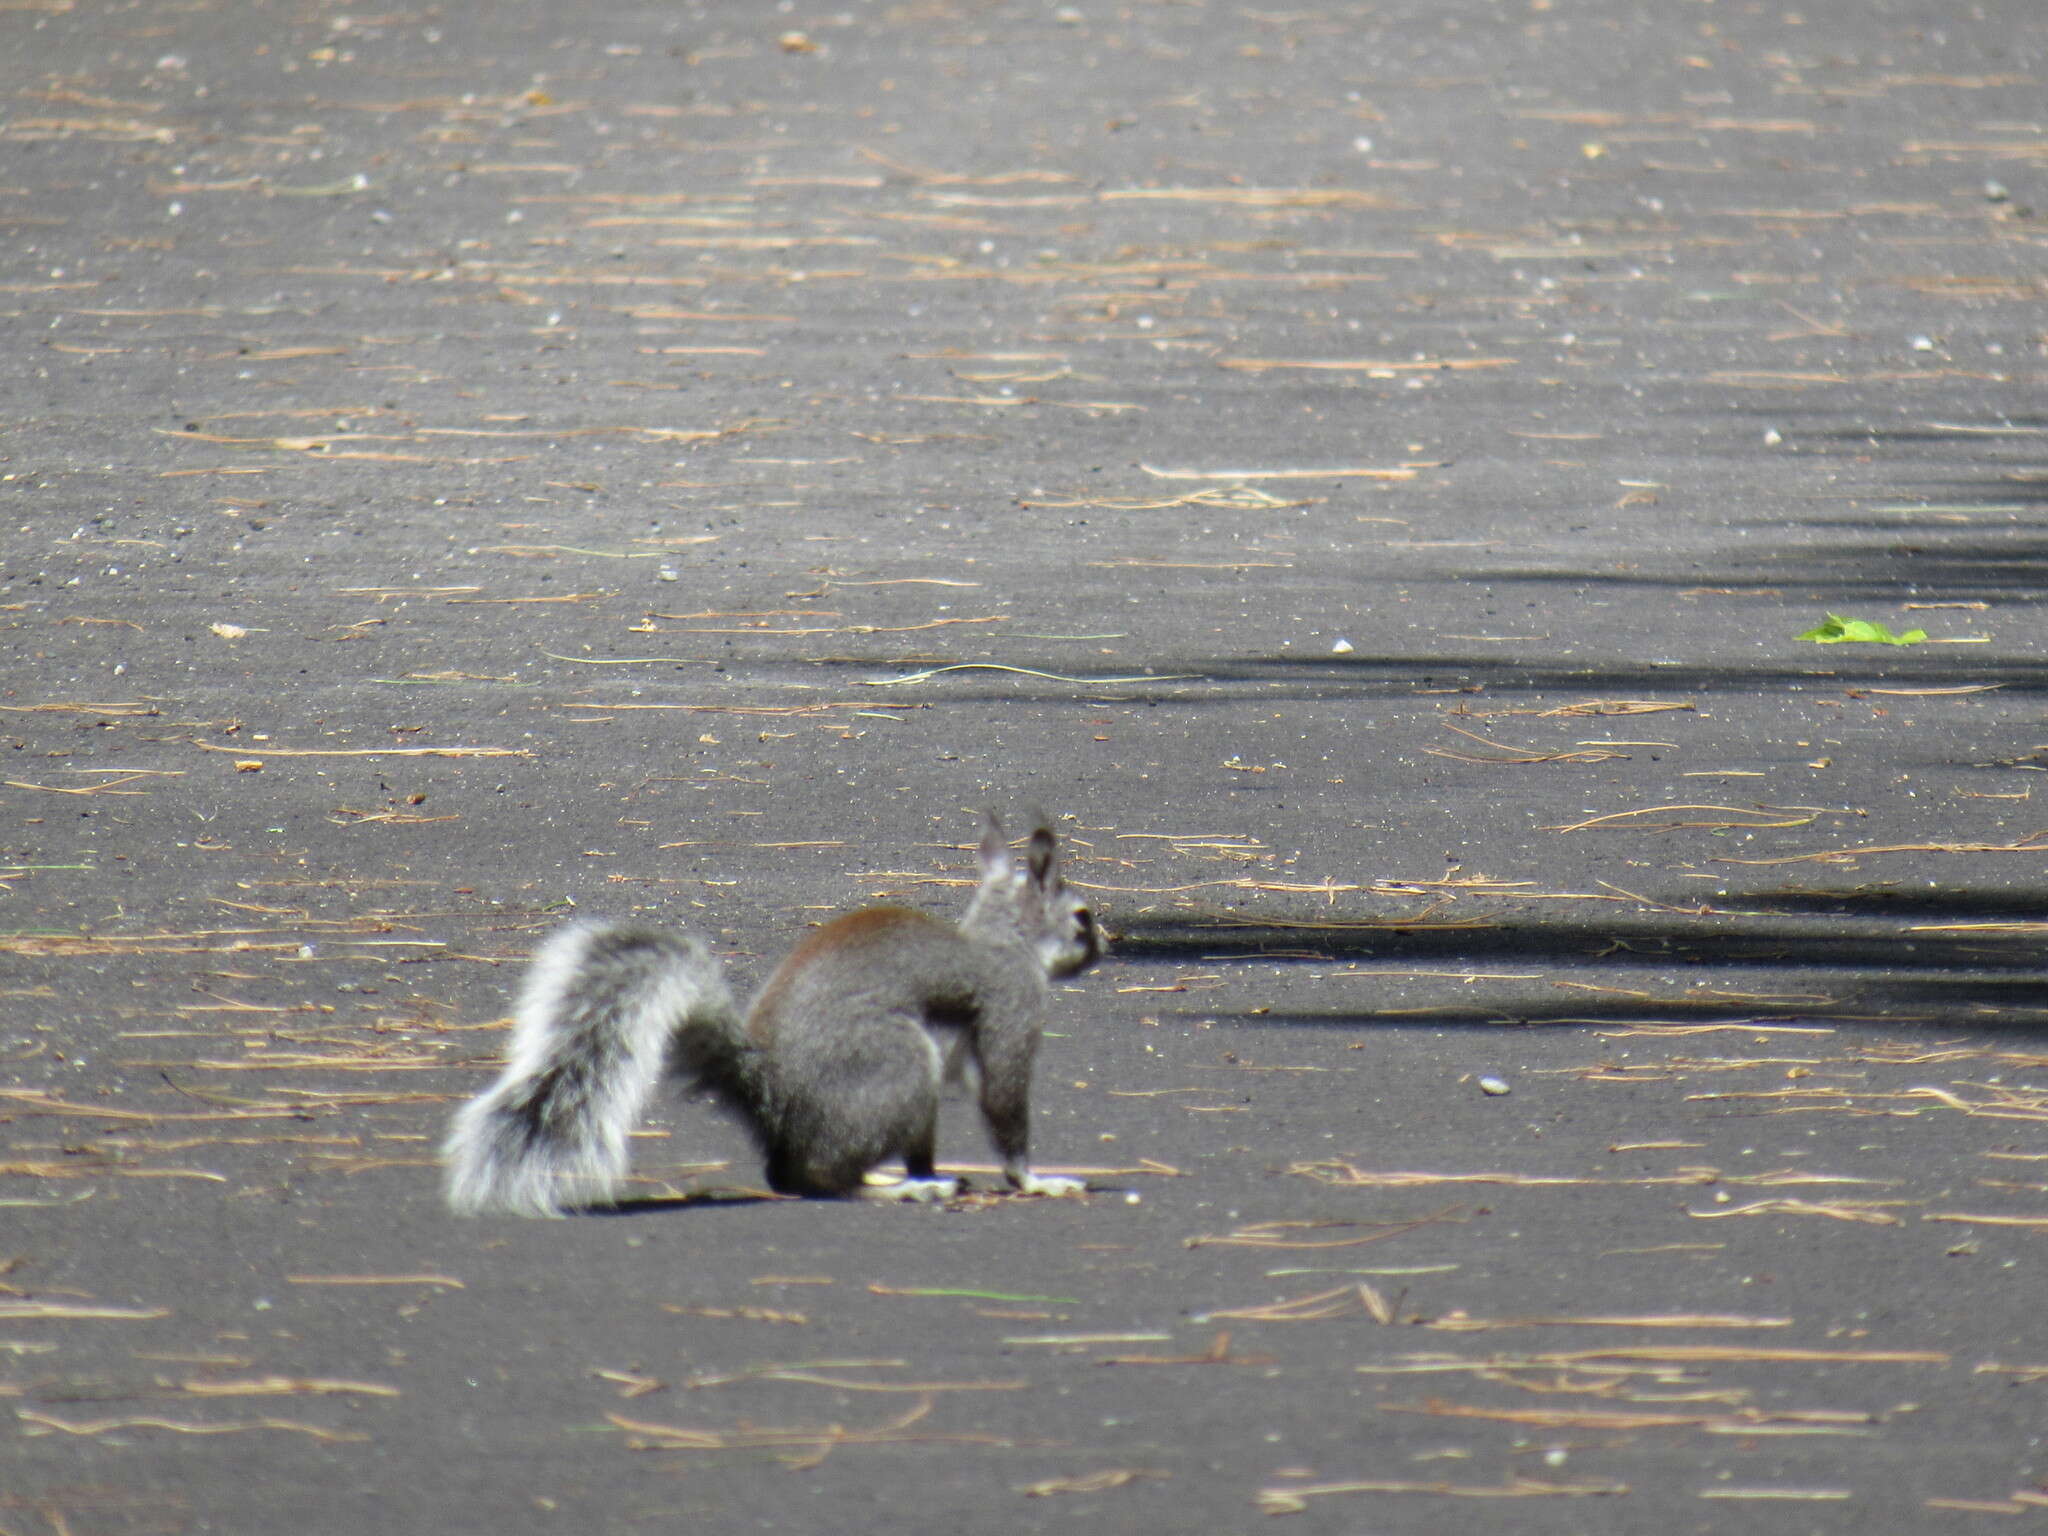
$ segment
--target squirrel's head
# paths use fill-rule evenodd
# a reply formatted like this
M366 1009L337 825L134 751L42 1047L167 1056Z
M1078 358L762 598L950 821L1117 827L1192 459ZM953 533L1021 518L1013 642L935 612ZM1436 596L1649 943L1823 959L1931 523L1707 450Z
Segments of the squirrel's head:
M1021 856L1011 852L999 821L991 813L980 844L981 884L974 906L977 925L1005 926L1035 950L1049 975L1062 978L1083 970L1101 958L1107 944L1085 899L1067 887L1060 873L1058 840L1043 816L1037 816Z

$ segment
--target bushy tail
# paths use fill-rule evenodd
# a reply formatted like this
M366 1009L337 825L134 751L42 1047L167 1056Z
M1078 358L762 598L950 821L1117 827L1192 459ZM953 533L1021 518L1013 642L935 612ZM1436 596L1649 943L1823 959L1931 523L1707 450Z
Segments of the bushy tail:
M507 1065L496 1084L459 1111L444 1143L447 1201L456 1212L555 1216L566 1207L610 1200L630 1166L627 1139L663 1073L673 1040L692 1071L741 1055L743 1026L717 962L698 939L637 927L586 921L552 934L537 953L519 995Z

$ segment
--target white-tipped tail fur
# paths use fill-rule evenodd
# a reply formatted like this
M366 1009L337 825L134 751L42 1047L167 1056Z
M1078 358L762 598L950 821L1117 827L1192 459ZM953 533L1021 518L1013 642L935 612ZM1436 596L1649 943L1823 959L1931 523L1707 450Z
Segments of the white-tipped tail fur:
M538 951L519 995L506 1067L496 1084L457 1113L444 1145L447 1201L456 1212L557 1216L566 1207L610 1201L629 1168L628 1136L664 1073L673 1040L686 1029L736 1042L742 1025L717 963L694 937L587 921L557 931Z

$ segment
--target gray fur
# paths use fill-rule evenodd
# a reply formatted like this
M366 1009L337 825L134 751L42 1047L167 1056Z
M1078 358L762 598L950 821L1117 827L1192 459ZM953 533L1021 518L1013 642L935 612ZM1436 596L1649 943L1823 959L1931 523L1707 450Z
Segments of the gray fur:
M627 1140L667 1064L739 1114L765 1157L770 1186L785 1194L857 1195L869 1169L901 1156L911 1188L927 1199L943 1187L933 1168L940 1089L948 1078L971 1081L1011 1186L1027 1193L1073 1193L1077 1182L1034 1176L1028 1167L1029 1083L1052 978L1075 974L1100 958L1104 943L1087 905L1060 880L1055 834L1039 818L1022 857L1012 857L992 816L980 845L981 882L958 926L903 907L873 907L845 915L809 935L770 977L742 1023L716 962L695 938L588 922L564 929L541 947L522 990L508 1063L498 1083L458 1113L446 1142L448 1200L456 1211L556 1215L567 1205L609 1200L628 1170Z

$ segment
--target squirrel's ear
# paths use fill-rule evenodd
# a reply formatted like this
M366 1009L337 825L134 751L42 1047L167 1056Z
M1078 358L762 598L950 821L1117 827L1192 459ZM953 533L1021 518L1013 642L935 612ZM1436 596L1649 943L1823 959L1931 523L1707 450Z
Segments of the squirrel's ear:
M1043 887L1049 885L1055 877L1058 849L1055 835L1042 816L1036 818L1027 846L1028 866L1035 883Z
M1008 860L1007 841L999 819L992 810L984 813L984 824L979 846L979 860L985 872L998 869L1006 865Z

